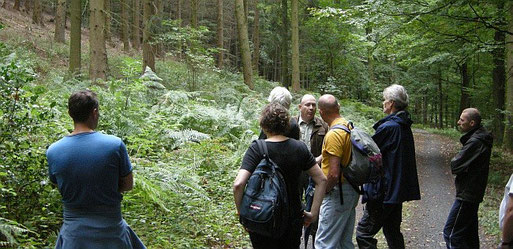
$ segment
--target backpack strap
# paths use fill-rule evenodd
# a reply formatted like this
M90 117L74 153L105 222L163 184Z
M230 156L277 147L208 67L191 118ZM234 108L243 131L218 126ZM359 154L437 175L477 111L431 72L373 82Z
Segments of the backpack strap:
M266 139L257 139L256 142L260 152L261 152L263 156L266 160L268 165L271 165L272 171L274 173L276 169L273 163L270 163L270 158L268 152L267 146L265 140Z

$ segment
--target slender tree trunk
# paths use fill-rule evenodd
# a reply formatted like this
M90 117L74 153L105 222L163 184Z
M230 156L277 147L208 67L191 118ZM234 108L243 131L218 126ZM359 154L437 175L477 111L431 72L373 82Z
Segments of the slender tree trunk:
M460 107L460 112L469 107L470 107L470 98L468 93L468 89L470 81L468 74L468 66L466 61L460 66L461 80L461 86Z
M494 39L496 44L501 44L492 51L494 65L493 72L493 97L494 107L493 124L493 128L492 132L494 136L494 142L499 145L503 143L504 129L504 115L503 111L505 106L505 86L506 82L505 61L504 62L505 54L505 36L504 32L495 31ZM498 6L498 12L501 13L504 7L504 3L499 1Z
M20 11L20 4L21 0L15 0L15 2L13 8L15 10ZM8 0L4 0L4 6L5 4L7 1Z
M80 73L81 67L81 0L71 0L70 9L70 17L71 21L70 34L70 63L69 65L70 69L70 73L75 74Z
M427 124L428 122L428 98L427 93L428 95L427 89L424 93L423 100L423 109L422 107L423 113L423 124Z
M259 18L260 14L259 13L258 0L254 0L255 4L254 20L253 29L253 44L254 48L253 52L252 63L255 74L258 75L259 73L259 69L260 49L260 23Z
M90 2L90 12L89 27L90 31L89 35L90 57L90 62L89 73L90 79L94 81L99 78L106 79L107 69L107 57L105 41L106 36L105 33L106 19L105 2L110 0L95 0Z
M438 93L439 97L438 108L439 106L438 114L439 128L442 129L444 128L443 121L443 96L442 77L442 71L441 66L439 66L438 73Z
M504 136L503 140L505 148L511 152L513 152L513 35L507 34L506 37L507 63L507 79L506 92L505 107L507 112L506 117L506 123ZM508 30L510 33L513 32L513 18L510 19L508 26ZM513 5L510 5L509 12L510 17L513 17Z
M120 2L121 6L122 18L121 16L122 26L122 33L123 47L125 52L127 52L130 50L129 35L129 8L128 1L126 0L121 0Z
M219 50L218 55L217 62L217 66L219 69L223 69L224 53L224 17L223 19L224 14L223 12L224 8L224 4L223 0L217 0L217 46Z
M176 18L178 20L182 20L182 0L177 0L177 6L176 15L177 13ZM182 22L181 23L182 25Z
M24 5L24 11L27 13L29 13L31 9L31 4L33 0L25 0Z
M55 17L55 28L54 41L61 43L65 43L65 25L66 5L66 0L57 0L56 12Z
M132 39L133 37L132 45L134 49L139 50L140 48L140 40L141 42L140 33L141 24L140 20L141 8L141 4L140 0L133 0L133 26Z
M104 33L105 37L105 41L112 45L114 45L112 42L111 23L111 8L111 0L103 0L104 2L104 6L105 26L104 30L105 29ZM96 0L91 0L94 1Z
M198 1L200 0L190 0L191 6L191 24L193 28L197 28L198 26Z
M243 0L235 0L235 12L236 16L238 33L239 41L239 45L242 58L243 69L244 81L247 86L251 89L254 89L253 80L251 61L251 54L249 46L249 42L247 26L247 18L244 14L244 4Z
M288 5L287 0L282 0L281 2L282 4L281 9L282 13L281 14L282 18L281 51L281 77L282 85L286 87L290 86L289 85L288 68L288 31L289 27L288 22Z
M39 25L43 26L44 24L42 17L42 11L41 0L33 0L33 12L32 19L33 23Z
M293 92L299 92L300 88L300 78L299 55L299 31L298 8L298 0L291 0L291 15L292 45L292 88Z
M368 69L369 79L372 84L377 81L376 80L376 79L374 71L375 71L374 64L374 58L373 53L374 47L370 47L369 45L369 47L367 50ZM373 42L371 38L372 29L369 25L371 24L366 24L368 25L365 30L366 32L367 41L368 41L370 45Z
M156 72L155 63L155 54L154 47L150 44L152 40L151 27L153 24L151 20L155 12L152 0L143 0L143 39L143 73L148 65L154 73Z

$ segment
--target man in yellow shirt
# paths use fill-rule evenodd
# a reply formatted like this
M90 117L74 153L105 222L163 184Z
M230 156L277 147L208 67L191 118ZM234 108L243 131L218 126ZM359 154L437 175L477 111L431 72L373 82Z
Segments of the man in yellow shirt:
M346 182L341 173L341 165L346 166L349 164L351 157L351 147L350 134L343 130L339 129L332 129L326 134L322 148L322 171L328 178L327 192L323 200L319 216L319 227L316 235L315 248L336 248L353 249L354 245L352 239L355 221L355 208L358 202L359 195L348 182ZM319 112L322 119L332 127L337 124L348 127L348 123L340 114L340 107L336 99L333 95L326 94L320 97L318 103ZM340 191L342 190L343 204L341 200ZM341 180L341 185L337 183ZM338 189L340 185L342 189Z

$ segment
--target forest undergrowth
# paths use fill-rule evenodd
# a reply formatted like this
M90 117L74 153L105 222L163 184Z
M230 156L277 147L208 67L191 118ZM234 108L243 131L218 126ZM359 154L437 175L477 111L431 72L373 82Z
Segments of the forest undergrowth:
M157 62L157 74L140 78L141 58L115 52L108 57L111 77L108 81L92 83L85 75L68 76L66 65L61 58L67 57L67 46L54 43L46 36L28 38L7 27L0 31L0 175L0 247L41 248L52 248L62 221L62 207L58 190L48 182L45 152L47 147L72 130L72 124L67 112L67 97L76 90L88 88L98 93L101 117L98 131L121 137L127 146L134 169L135 189L123 196L122 208L124 217L149 248L249 248L249 241L235 214L231 187L245 150L258 133L258 117L269 91L279 83L256 79L254 92L243 83L241 75L212 68L203 70L196 75L195 84L190 84L191 76L186 65L171 59L162 59ZM342 114L363 129L370 131L373 123L383 115L378 107L370 107L352 100L341 99ZM500 170L499 177L491 181L497 188L503 184L507 171L502 159L494 159ZM293 96L292 114L297 115L297 102L302 93ZM495 158L502 157L495 152Z

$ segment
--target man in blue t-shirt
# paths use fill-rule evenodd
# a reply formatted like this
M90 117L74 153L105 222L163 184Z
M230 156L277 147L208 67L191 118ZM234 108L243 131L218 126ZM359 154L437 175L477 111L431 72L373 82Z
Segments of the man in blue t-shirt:
M56 248L146 248L122 218L120 205L122 198L121 193L132 189L133 185L132 167L124 144L120 138L114 136L102 134L94 131L98 124L99 116L99 104L95 93L87 90L73 93L68 101L68 113L73 118L74 129L71 134L54 143L48 148L47 153L50 180L57 185L62 197L64 208L64 222L58 237Z

